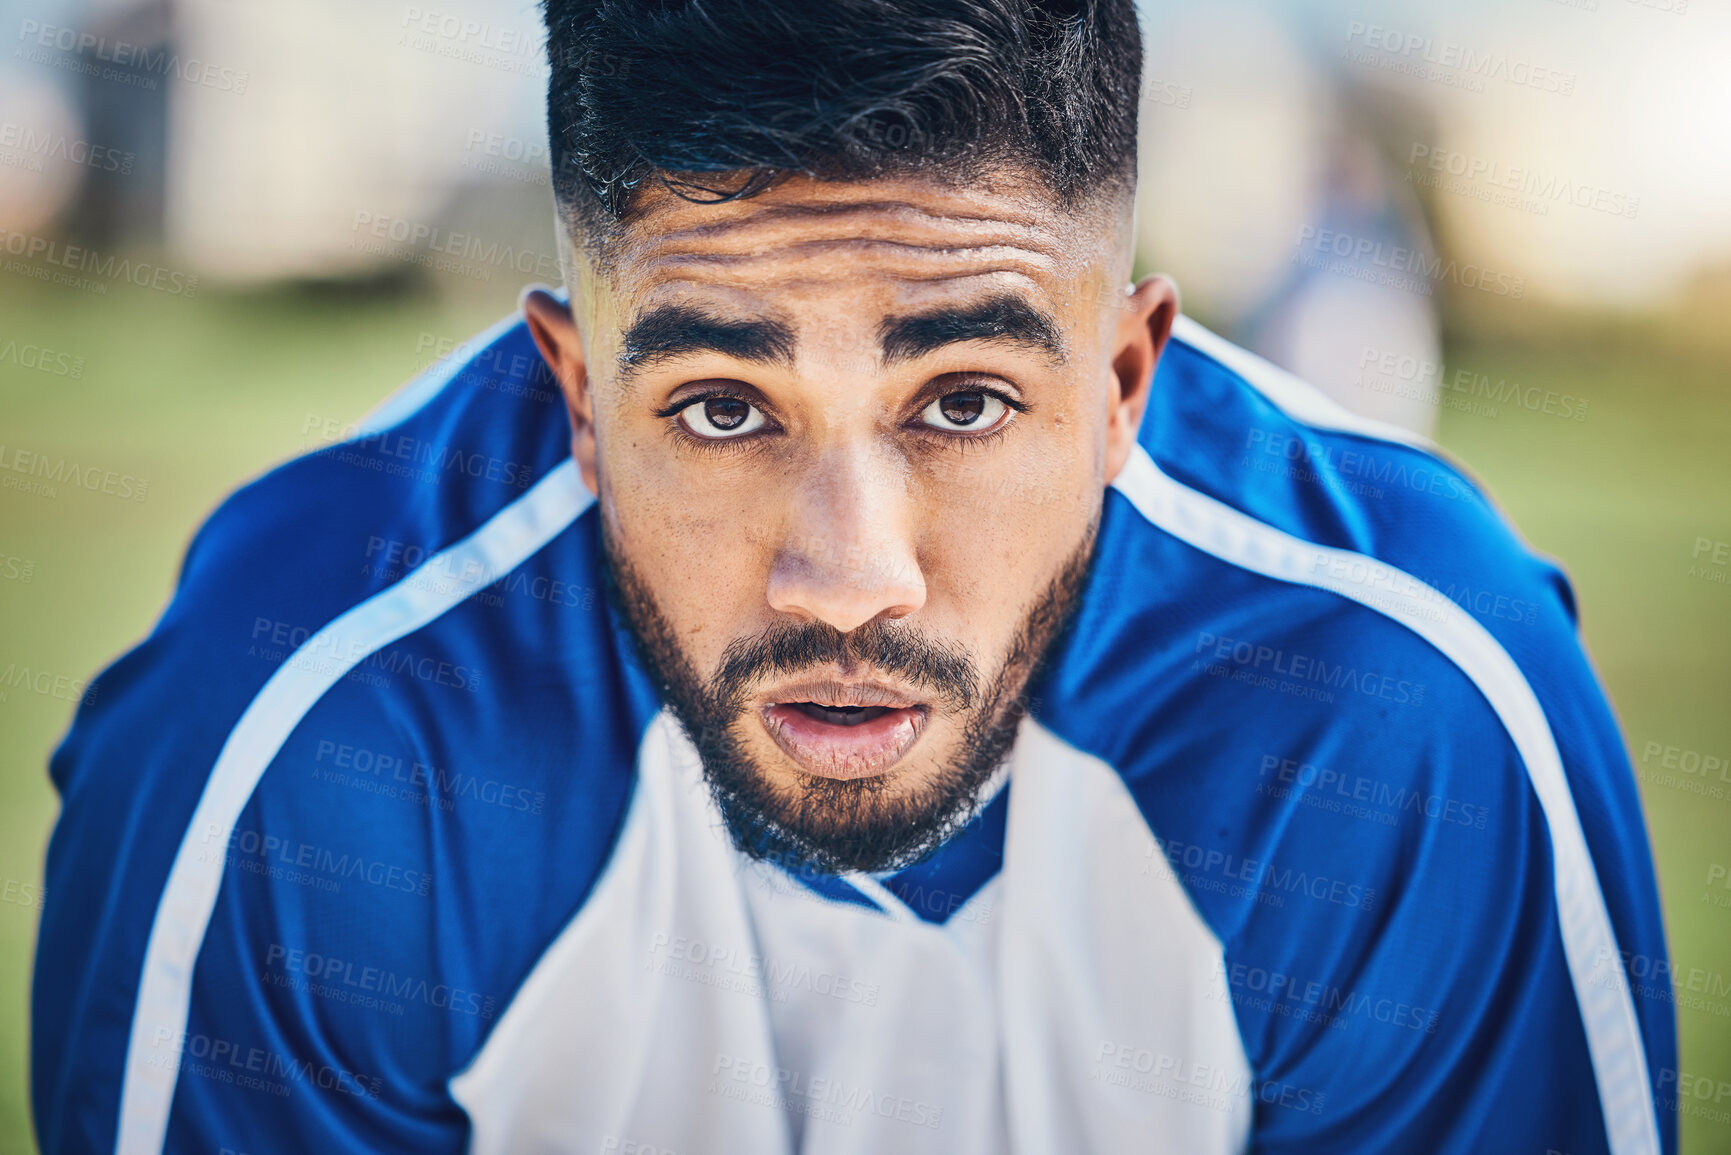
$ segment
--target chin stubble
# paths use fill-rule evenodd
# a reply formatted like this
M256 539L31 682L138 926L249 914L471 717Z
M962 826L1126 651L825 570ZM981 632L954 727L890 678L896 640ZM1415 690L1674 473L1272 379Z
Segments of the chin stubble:
M757 635L729 643L713 679L702 680L686 656L673 629L601 518L606 594L636 639L639 656L700 756L706 779L735 846L752 858L774 862L796 873L880 872L911 865L943 843L974 815L979 792L1008 755L1026 711L1025 693L1072 618L1089 573L1098 527L1097 515L1077 548L1026 610L1004 661L983 685L971 654L952 644L929 639L903 623L876 618L845 635L822 622L781 622ZM955 756L917 783L903 783L898 769L877 777L842 780L800 773L797 787L772 784L737 735L752 688L773 673L795 674L821 664L858 662L927 690L963 724Z

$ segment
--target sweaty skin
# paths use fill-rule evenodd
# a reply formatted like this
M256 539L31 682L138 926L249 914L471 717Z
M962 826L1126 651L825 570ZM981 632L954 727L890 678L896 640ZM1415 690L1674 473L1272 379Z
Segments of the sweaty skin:
M693 669L706 680L719 669L729 643L754 638L781 622L821 621L844 634L876 619L901 622L969 657L984 679L1001 669L1030 606L1078 548L1133 446L1153 369L1178 308L1173 284L1151 276L1127 292L1129 212L1114 200L1064 212L1040 186L1002 175L961 185L919 178L834 184L794 177L753 198L721 204L690 203L658 187L646 190L602 268L565 239L571 310L543 290L527 291L522 305L537 344L560 380L571 418L573 455L606 520L609 536L660 609ZM965 738L959 709L920 687L860 663L772 672L754 686L736 735L769 783L795 791L810 777L880 777L889 792L917 783L954 755ZM1049 319L1059 347L990 332L909 354L882 345L886 323L1010 297ZM768 322L779 339L745 350L650 342L628 350L626 330L670 305L731 325Z

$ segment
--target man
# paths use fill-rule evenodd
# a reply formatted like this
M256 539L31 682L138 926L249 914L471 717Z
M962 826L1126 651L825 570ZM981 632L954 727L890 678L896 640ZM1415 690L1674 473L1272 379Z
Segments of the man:
M53 842L34 1000L34 1106L44 1151L913 1152L1673 1151L1674 1029L1668 1006L1630 992L1624 961L1664 959L1655 883L1621 739L1576 640L1570 591L1452 466L1178 317L1173 286L1154 276L1126 289L1140 43L1130 2L552 2L550 126L570 300L535 290L469 361L416 383L342 445L289 464L233 496L193 541L177 595L152 637L106 672L51 767L66 808Z

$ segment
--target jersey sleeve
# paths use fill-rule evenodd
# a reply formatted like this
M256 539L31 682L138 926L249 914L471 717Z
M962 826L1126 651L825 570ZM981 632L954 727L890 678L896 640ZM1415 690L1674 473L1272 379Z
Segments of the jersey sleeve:
M448 1089L546 947L584 904L626 810L637 742L656 707L653 690L628 667L602 601L598 533L569 459L568 434L541 410L464 378L389 429L295 460L231 496L193 540L174 598L149 638L102 674L49 767L63 806L51 843L32 997L32 1102L39 1147L52 1154L122 1151L433 1152L463 1149L470 1124ZM533 346L520 324L492 345L529 365ZM373 621L371 632L324 632L337 621ZM223 770L234 750L244 753L245 774ZM148 1083L148 1111L128 1109Z
M1592 799L1578 812L1591 857L1558 855L1559 823L1576 820L1542 806L1525 758L1479 688L1441 661L1370 623L1335 628L1385 657L1385 669L1419 704L1381 703L1378 717L1301 730L1248 749L1236 787L1260 799L1246 840L1217 848L1258 884L1255 901L1215 912L1225 949L1216 989L1231 1001L1256 1081L1253 1150L1270 1154L1325 1151L1621 1153L1652 1149L1630 1139L1658 1117L1663 1150L1674 1150L1675 1119L1657 1105L1665 1071L1675 1069L1671 1007L1627 992L1619 962L1637 954L1664 958L1655 894L1641 878L1646 846L1633 797L1616 800L1617 783L1631 781L1615 731L1587 725L1603 705L1590 681L1581 686L1565 750L1571 793ZM1605 902L1613 937L1569 959L1558 893ZM1634 1021L1604 1015L1619 997L1634 997ZM1211 832L1186 836L1206 845Z
M190 830L198 854L222 861L223 887L196 963L185 1032L157 1028L150 1041L153 1058L180 1066L165 1150L457 1152L467 1143L467 1121L445 1086L497 1016L502 1000L480 976L487 954L444 941L450 925L438 916L459 885L453 861L440 862L437 846L439 793L414 767L428 764L393 719L390 702L340 694L316 706L278 754L231 831ZM372 785L398 794L360 793L348 783L350 774L373 777Z
M52 764L64 807L52 840L33 994L32 1091L39 1147L46 1153L114 1151L131 1048L150 1076L168 1079L173 1089L163 1149L170 1151L452 1151L461 1149L467 1126L442 1086L453 1061L487 1020L478 993L451 986L449 965L423 928L434 902L431 830L315 785L307 768L334 766L336 742L417 761L392 720L392 703L340 691L320 704L273 761L232 830L195 826L193 811L233 726L279 663L259 656L252 615L208 599L197 546L180 594L151 638L104 673ZM220 891L192 973L186 1019L133 1036L146 949L177 854L190 854L221 869Z
M1253 1148L1268 1152L1389 1150L1658 1153L1676 1150L1676 1031L1666 984L1629 983L1627 975L1669 974L1658 890L1638 793L1619 729L1579 640L1574 596L1559 568L1532 552L1473 479L1432 452L1339 410L1298 380L1187 322L1162 358L1139 439L1175 491L1204 495L1229 512L1189 522L1160 512L1119 563L1127 574L1160 576L1121 593L1143 616L1112 645L1111 661L1127 671L1115 723L1095 751L1126 772L1157 838L1200 865L1174 866L1224 947L1220 994L1231 1000L1258 1088ZM1181 587L1166 575L1194 568L1195 552L1219 563L1207 582ZM1105 712L1077 696L1077 714Z

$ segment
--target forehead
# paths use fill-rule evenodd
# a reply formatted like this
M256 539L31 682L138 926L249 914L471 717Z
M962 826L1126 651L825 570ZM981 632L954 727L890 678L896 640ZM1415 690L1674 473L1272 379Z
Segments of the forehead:
M702 303L744 315L778 314L794 319L826 309L875 325L887 311L925 301L1013 292L1040 309L1074 321L1077 300L1101 300L1098 291L1122 275L1123 246L1115 205L1095 203L1064 211L1043 187L1000 176L962 185L922 179L884 179L852 184L792 178L754 197L717 204L693 203L658 187L646 192L611 250L605 273L601 275L613 331L660 305Z

